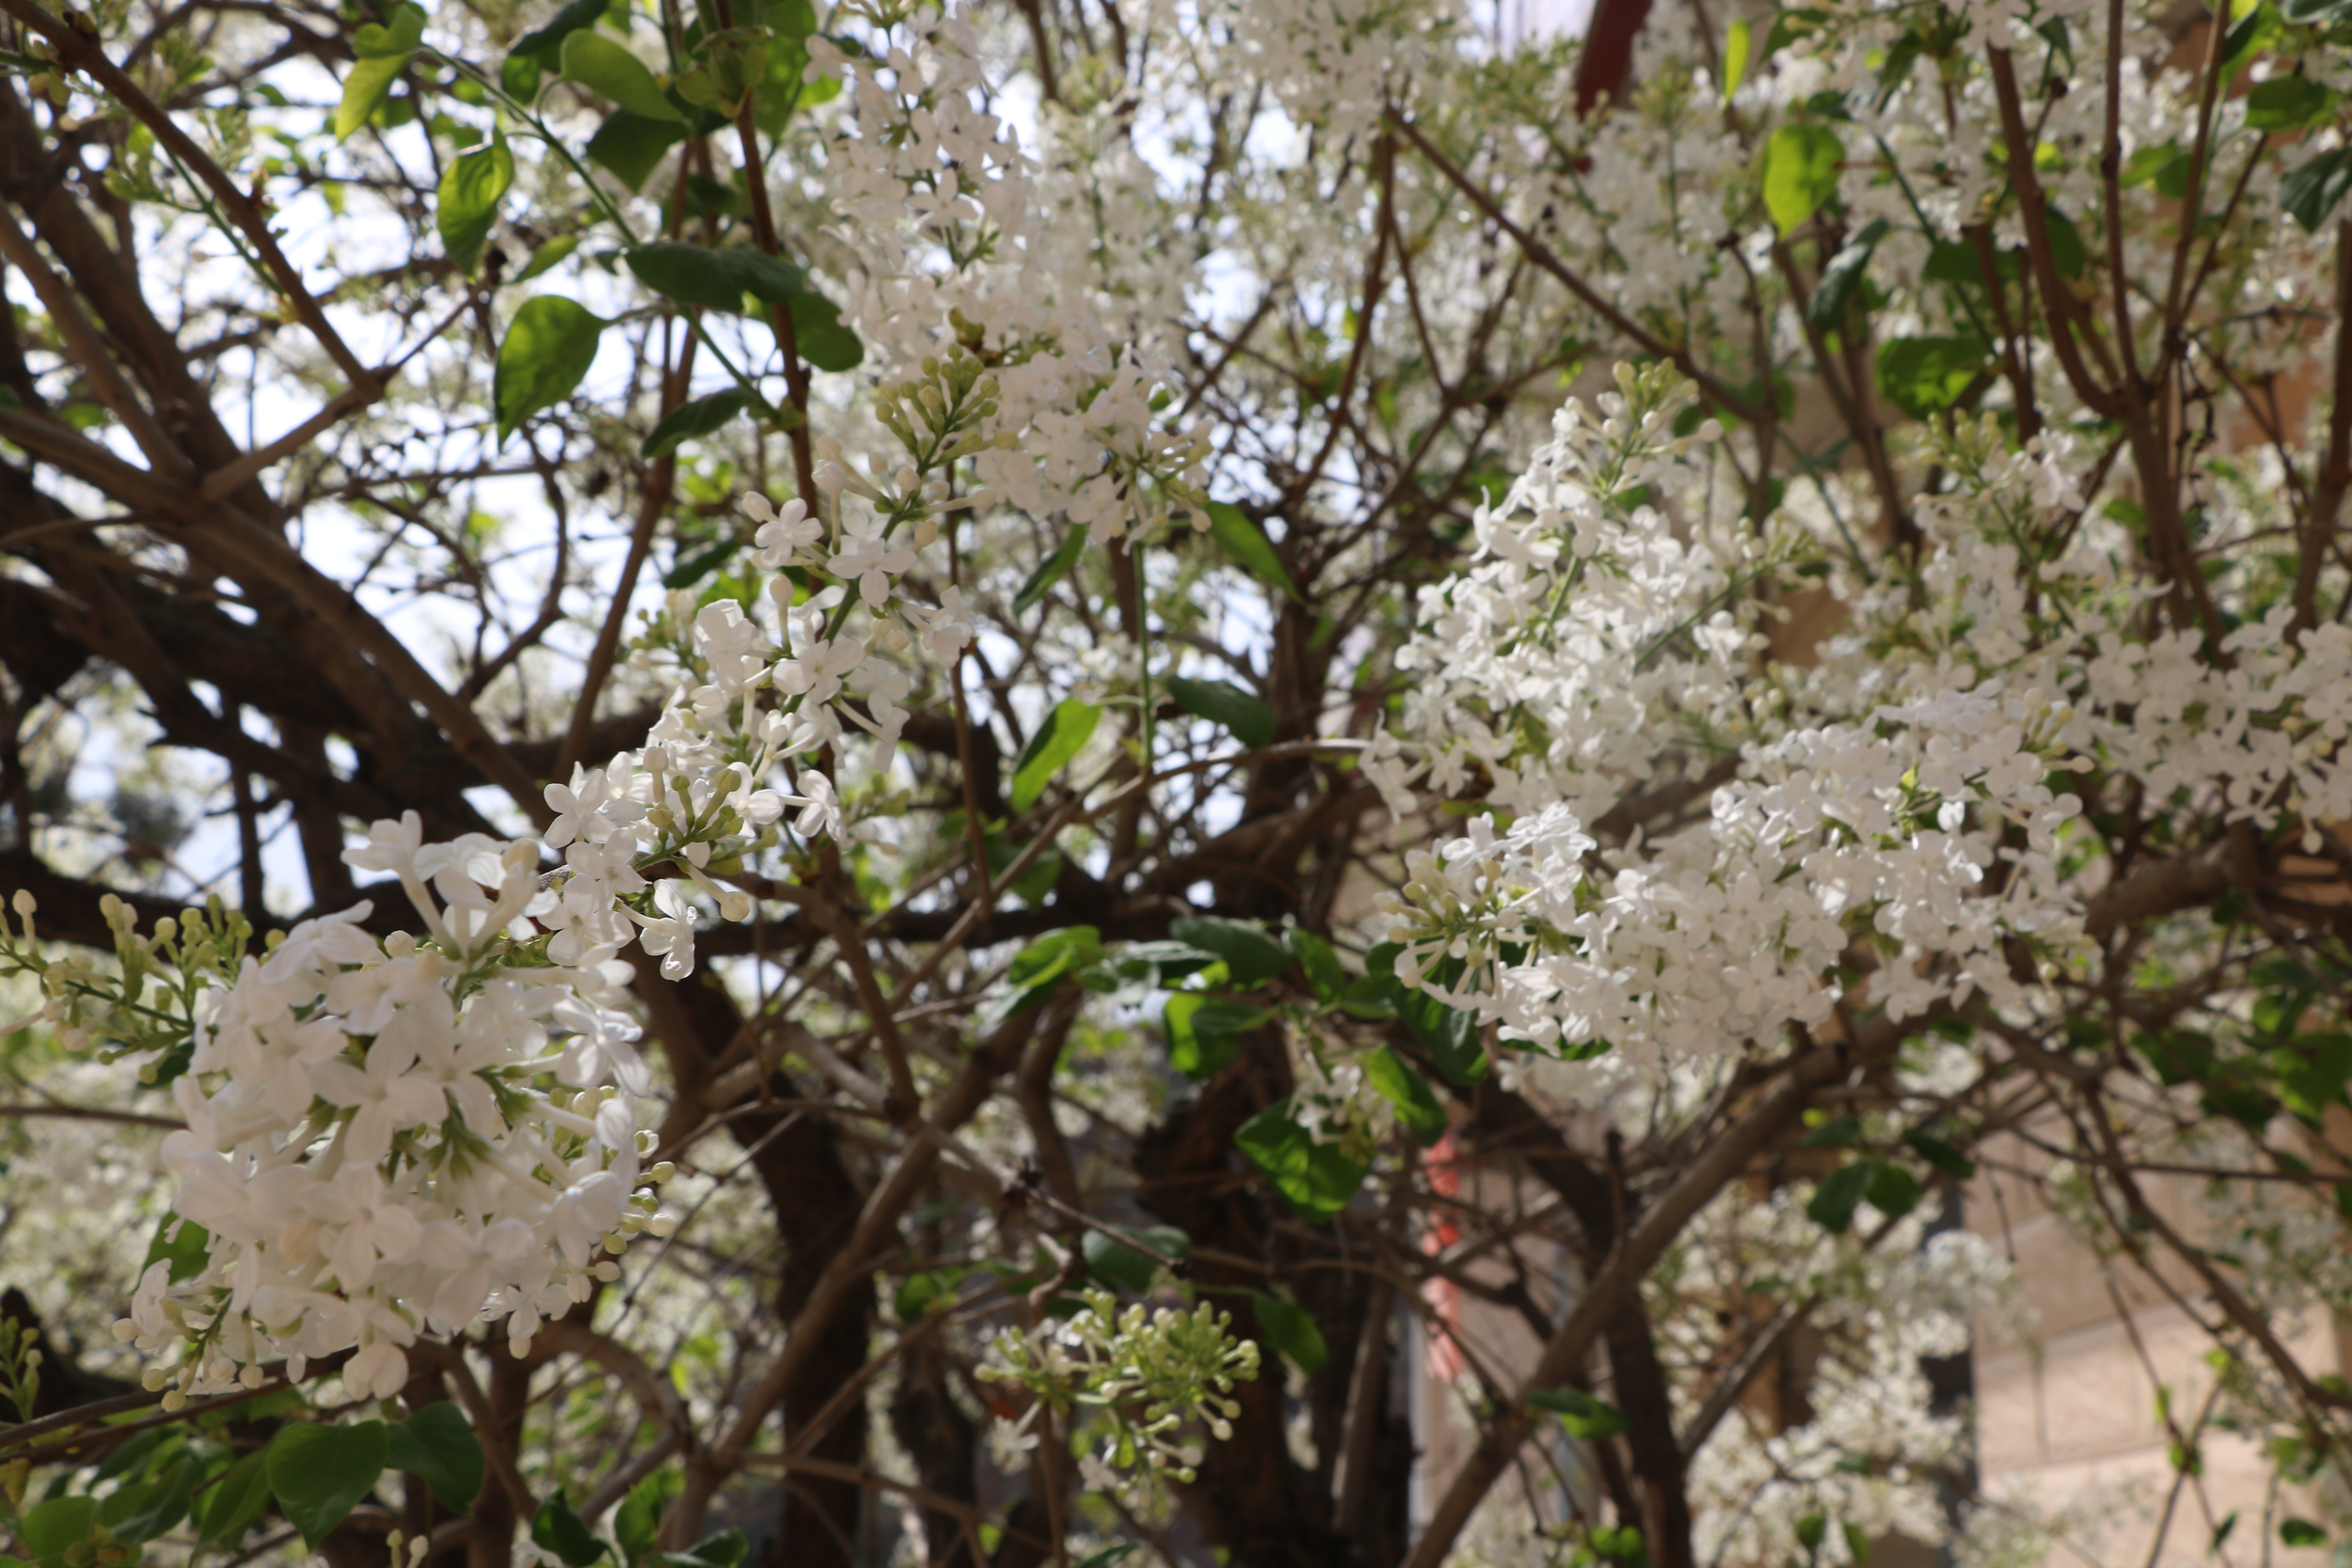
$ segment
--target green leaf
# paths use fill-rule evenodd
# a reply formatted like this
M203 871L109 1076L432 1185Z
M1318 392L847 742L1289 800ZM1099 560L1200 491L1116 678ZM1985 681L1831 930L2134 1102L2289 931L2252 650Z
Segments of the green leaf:
M1914 1131L1904 1135L1903 1142L1936 1170L1957 1180L1965 1181L1973 1179L1977 1173L1977 1164L1949 1142L1923 1132Z
M1890 1218L1899 1218L1910 1213L1916 1207L1921 1196L1921 1188L1917 1178L1906 1166L1892 1163L1879 1163L1864 1193L1868 1202L1882 1214Z
M2282 1520L2278 1531L2279 1538L2283 1544L2291 1547L2316 1546L2326 1543L2329 1534L2322 1526L2296 1516Z
M1624 1432L1628 1427L1627 1419L1620 1410L1585 1392L1573 1388L1531 1392L1528 1397L1531 1405L1555 1413L1571 1436L1587 1442L1601 1441Z
M249 1454L230 1466L204 1499L198 1521L201 1541L208 1544L233 1548L267 1510L272 1494L267 1470L268 1455L265 1449Z
M1166 681L1171 697L1182 710L1223 726L1247 748L1256 749L1273 744L1276 721L1270 706L1235 685L1219 680L1196 680L1182 677L1171 677Z
M1872 1553L1872 1544L1868 1532L1860 1526L1851 1521L1841 1523L1841 1532L1846 1543L1853 1568L1867 1568Z
M1818 1149L1848 1147L1860 1141L1864 1130L1857 1117L1841 1116L1825 1121L1809 1131L1801 1142L1802 1147Z
M650 120L683 121L685 117L670 101L646 64L621 44L585 28L570 33L562 42L560 56L562 77L606 98L618 108Z
M1913 418L1926 419L1953 408L1987 363L1986 347L1979 338L1932 337L1892 340L1881 345L1876 357L1876 380L1880 394Z
M563 42L572 33L590 27L609 9L610 0L571 0L548 24L519 38L509 53L509 59L522 56L554 68L559 63Z
M959 1285L969 1270L966 1266L952 1266L943 1268L917 1272L900 1282L893 1295L894 1310L900 1324L911 1324L931 1311L954 1306L958 1299Z
M2252 130L2271 132L2302 129L2316 123L2332 112L2340 96L2308 77L2292 76L2272 79L2253 85L2245 100L2247 126Z
M1247 989L1262 984L1289 969L1292 956L1256 923L1214 917L1187 916L1171 921L1169 932L1176 940L1224 961L1235 988Z
M558 265L576 250L581 241L581 235L573 234L556 237L538 247L511 281L520 283L538 277Z
M459 272L470 275L475 270L488 236L496 221L499 203L513 183L515 164L502 132L494 127L490 142L459 153L446 166L437 192L435 221L446 255Z
M1091 1553L1075 1564L1072 1568L1113 1568L1139 1549L1136 1543L1123 1541L1113 1542Z
M1845 150L1837 135L1824 126L1793 123L1775 131L1768 144L1763 185L1765 205L1784 237L1811 218L1836 190Z
M527 417L570 396L596 357L600 334L606 322L572 300L558 296L539 296L524 302L515 314L499 351L494 379L494 402L501 443Z
M583 149L588 159L611 172L633 191L639 190L670 147L686 140L689 132L683 123L639 115L622 109L609 115Z
M632 247L625 258L630 268L648 288L680 303L731 312L740 311L746 293L770 304L798 299L806 284L800 268L789 262L757 250L740 247L719 248L675 241L658 241Z
M690 587L716 571L741 549L741 541L728 536L677 560L662 578L663 587L674 590Z
M485 1464L482 1449L469 1423L454 1404L445 1401L429 1405L404 1421L390 1427L387 1436L387 1459L392 1466L422 1479L443 1508L454 1514L467 1514L481 1489Z
M1425 1147L1443 1138L1449 1122L1444 1110L1423 1075L1384 1045L1372 1049L1363 1060L1367 1078L1374 1089L1395 1106L1400 1118Z
M1329 1359L1327 1343L1312 1316L1298 1305L1255 1289L1251 1293L1264 1342L1310 1378L1321 1371Z
M1843 1234L1851 1227L1854 1213L1871 1184L1878 1168L1875 1163L1864 1160L1847 1164L1822 1179L1806 1210L1810 1218L1832 1234Z
M2060 208L2045 204L2045 218L2053 268L2063 278L2078 280L2085 276L2089 261L2088 247L2074 220Z
M183 1451L160 1474L146 1482L120 1489L100 1503L100 1518L118 1545L136 1546L153 1540L175 1527L188 1514L191 1496L205 1474L205 1465L195 1455Z
M531 1542L554 1554L571 1568L587 1568L607 1555L608 1548L596 1539L569 1505L566 1490L560 1489L542 1501L532 1521L530 1534Z
M2352 0L2283 0L2280 11L2286 21L2299 25L2326 26L2352 19Z
M52 1498L23 1511L16 1528L21 1546L37 1559L59 1554L75 1546L89 1544L97 1534L96 1500L87 1496Z
M613 1514L613 1533L624 1557L630 1564L636 1564L655 1550L661 1517L668 1503L683 1489L683 1474L677 1468L666 1467L635 1484Z
M820 371L840 373L855 369L864 359L864 346L853 330L840 323L838 308L832 300L815 292L796 293L789 302L795 345L801 358Z
M1720 101L1727 106L1731 102L1747 72L1752 47L1752 21L1745 16L1732 22L1727 30L1723 60L1723 84Z
M704 1568L735 1568L749 1554L749 1542L740 1531L728 1529L717 1532L687 1550L685 1553L667 1554L674 1565L681 1556L689 1564Z
M1235 1134L1235 1144L1269 1180L1286 1201L1311 1221L1324 1222L1343 1209L1361 1185L1369 1168L1343 1154L1337 1142L1318 1143L1293 1117L1287 1100L1268 1107L1242 1126Z
M1817 1552L1826 1537L1827 1521L1822 1514L1810 1514L1798 1519L1795 1527L1795 1535L1798 1542L1809 1553Z
M1846 306L1864 277L1870 258L1890 227L1885 219L1874 219L1853 235L1826 265L1814 292L1807 303L1806 318L1809 324L1823 332L1842 327Z
M419 47L427 15L419 5L403 3L394 7L387 24L362 25L353 36L352 47L355 61L331 121L337 142L345 141L371 118Z
M1331 944L1304 928L1295 926L1285 931L1284 945L1299 961L1318 1001L1326 1005L1335 1005L1345 996L1353 978L1346 972Z
M1153 1257L1105 1231L1089 1229L1081 1238L1081 1254L1089 1271L1102 1285L1134 1295L1149 1293L1161 1267ZM1190 1250L1190 1237L1176 1227L1161 1226L1125 1229L1121 1233L1163 1257L1180 1259Z
M1192 992L1179 992L1171 996L1163 1016L1169 1038L1171 1065L1197 1081L1214 1076L1234 1060L1238 1051L1238 1036L1274 1016L1268 1010Z
M388 1445L385 1425L380 1420L344 1426L299 1422L280 1428L267 1449L268 1479L281 1510L312 1549L372 1490L386 1466Z
M1211 535L1237 563L1297 603L1304 603L1303 596L1283 566L1274 547L1263 531L1238 508L1227 503L1212 501L1207 504Z
M2352 147L2345 147L2314 157L2282 181L2280 204L2306 233L2315 233L2352 186Z
M1033 571L1013 597L1013 609L1016 616L1024 615L1041 599L1051 587L1070 571L1083 552L1088 536L1088 529L1080 526L1071 528L1056 549Z
M1070 699L1061 701L1031 737L1016 763L1010 797L1014 810L1025 810L1036 802L1054 775L1082 749L1094 733L1101 716L1102 709Z
M159 1260L170 1260L169 1279L176 1284L195 1278L207 1266L210 1233L196 1222L168 1213L160 1224L142 1264L141 1273Z
M1455 1085L1466 1088L1485 1079L1490 1068L1480 1041L1476 1016L1467 1010L1452 1007L1424 991L1403 989L1400 984L1396 995L1396 1008L1417 1040L1429 1051L1443 1073Z
M740 388L731 388L687 401L663 417L640 445L641 457L650 459L674 449L681 441L710 435L724 427L752 404L750 394Z
M1102 955L1098 929L1089 925L1076 925L1044 936L1022 950L1009 965L1005 994L982 1012L990 1026L1040 1006L1064 979L1096 964Z

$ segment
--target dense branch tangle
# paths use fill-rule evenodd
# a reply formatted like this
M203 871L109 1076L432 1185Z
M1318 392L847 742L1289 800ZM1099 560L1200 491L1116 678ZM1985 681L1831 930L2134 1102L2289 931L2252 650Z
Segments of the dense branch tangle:
M417 811L424 837L583 831L593 765L701 724L777 723L793 804L717 853L646 861L635 991L658 1067L648 1160L679 1167L664 1223L536 1336L419 1342L398 1407L460 1406L487 1461L472 1506L390 1481L324 1541L335 1562L382 1563L392 1520L450 1562L497 1564L550 1500L674 1551L739 1522L767 1562L1032 1565L1123 1536L1176 1562L1434 1563L1514 1539L1617 1563L1764 1562L1903 1523L1960 1476L1952 1404L1918 1369L1998 1293L1954 1265L1891 1327L1871 1299L1925 1252L1975 1157L2074 1215L2228 1348L2242 1419L2294 1437L2289 1482L2338 1454L2342 1404L2268 1320L2328 1275L2321 1247L2271 1264L2167 1219L2148 1184L2182 1171L2296 1190L2325 1182L2344 963L2325 672L2351 588L2336 529L2351 468L2341 241L2280 226L2280 182L2337 100L2273 90L2249 130L2237 73L2315 33L2160 35L2118 9L2000 32L1959 10L1766 21L1604 5L1599 47L1490 37L1433 4L1352 33L1318 8L1033 4L959 13L778 4L367 16L250 4L69 15L2 0L14 74L0 79L0 660L8 676L2 884L34 893L47 938L114 950L110 890L143 931L217 893L268 937L370 895L379 937L415 923L392 884L357 888L341 856L368 824ZM996 1330L1048 1332L1089 1280L1223 1310L1265 1363L1151 1472L1083 1468L1142 1414L979 1376ZM10 1129L162 1119L128 1068L104 1104L36 1029L9 1038ZM85 1266L105 1304L46 1300L78 1332L117 1315L140 1258ZM1844 1455L1819 1442L1866 1400L1916 1415ZM1391 1395L1436 1365L1460 1408L1412 1425ZM2123 61L2145 65L2131 138L2178 161L2124 160ZM209 1466L277 1440L256 1422L205 1450Z

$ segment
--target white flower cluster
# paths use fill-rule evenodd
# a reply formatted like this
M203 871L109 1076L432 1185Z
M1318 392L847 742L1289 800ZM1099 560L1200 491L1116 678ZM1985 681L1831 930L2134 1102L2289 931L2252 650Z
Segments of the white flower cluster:
M1384 744L1368 769L1401 811L1415 762L1448 794L1479 774L1493 805L1522 815L1505 830L1487 824L1422 859L1389 910L1408 984L1445 957L1466 961L1444 999L1502 1026L1502 1038L1552 1052L1607 1042L1643 1071L1680 1056L1719 1053L1827 1016L1841 994L1831 977L1858 928L1887 953L1871 996L1900 1018L1943 996L2017 994L2000 944L2011 934L2063 935L2074 912L2050 865L2055 833L2078 808L2046 784L2074 716L2047 686L1951 654L1888 666L1877 649L1807 684L1762 662L1759 594L1801 551L1792 540L1756 543L1726 510L1706 505L1711 427L1674 435L1690 395L1668 367L1622 371L1595 419L1571 402L1548 447L1501 504L1477 514L1478 563L1425 595L1409 667L1428 673L1407 697L1403 739ZM1692 827L1600 854L1581 827L1629 793L1687 783L1707 816ZM1979 655L2000 653L2000 627L1970 630ZM1693 782L1727 759L1738 769L1706 793ZM2020 651L2039 639L2022 627L2010 639Z
M635 1233L667 1228L650 1187L670 1173L640 1168L651 1143L630 1107L652 1084L620 999L632 971L621 951L635 941L671 981L693 973L699 890L730 920L748 918L751 900L719 870L786 826L805 839L849 832L837 789L809 754L841 746L847 720L880 742L882 768L906 719L907 672L865 656L873 638L951 659L973 633L961 595L927 609L895 591L915 553L853 523L828 548L801 503L746 497L765 566L807 565L844 579L795 606L788 577L770 584L785 633L780 643L734 600L675 595L639 657L675 664L678 684L644 746L545 790L554 817L542 840L425 842L417 814L379 823L346 860L396 880L425 928L379 942L361 927L372 905L299 924L262 958L222 961L226 939L191 949L205 985L190 1037L147 1044L156 1060L185 1047L173 1088L188 1125L163 1144L178 1214L202 1229L201 1243L149 1267L118 1337L179 1360L147 1374L173 1401L259 1381L264 1362L285 1358L298 1379L311 1360L351 1351L343 1380L364 1397L397 1392L415 1338L501 1320L519 1352L545 1318L585 1299ZM849 636L848 615L863 605L868 637ZM562 866L542 877L542 850L561 851ZM125 963L151 962L134 940Z
M1090 282L1097 262L1055 251L1062 206L1037 159L1023 152L1006 121L984 107L992 95L982 70L982 44L969 23L952 15L923 27L873 28L857 58L822 39L812 39L813 61L851 80L844 133L832 144L840 172L832 195L840 232L861 274L850 311L885 378L904 376L957 345L991 363L992 406L970 455L987 494L1034 517L1062 513L1101 542L1200 509L1204 440L1158 422L1153 389L1169 379L1163 356L1142 351L1134 322L1115 320ZM845 462L836 461L821 483L860 482Z
M1721 1226L1726 1250L1757 1267L1768 1258L1819 1292L1810 1322L1823 1346L1806 1385L1807 1418L1765 1436L1736 1415L1721 1422L1692 1460L1690 1483L1699 1551L1733 1559L1785 1552L1801 1519L1814 1514L1857 1527L1867 1540L1894 1532L1932 1546L1951 1534L1937 1485L1944 1467L1969 1439L1966 1414L1955 1408L1936 1415L1921 1361L1967 1350L1972 1321L2006 1321L2017 1312L2013 1270L1985 1238L1959 1229L1926 1237L1924 1220L1915 1214L1874 1248L1852 1237L1824 1237L1789 1193L1767 1204L1727 1205L1701 1223ZM1711 1344L1717 1324L1696 1321L1666 1325L1668 1337ZM1851 1561L1842 1531L1832 1531L1824 1563Z
M163 1160L180 1183L173 1208L205 1232L205 1247L150 1265L117 1334L152 1355L178 1348L177 1367L152 1366L145 1378L174 1407L190 1395L260 1384L263 1363L283 1358L298 1380L310 1361L349 1350L342 1379L361 1397L390 1397L409 1376L404 1349L422 1332L455 1334L479 1319L500 1320L520 1352L541 1321L584 1299L634 1233L664 1227L650 1185L668 1173L639 1163L651 1135L638 1133L628 1096L650 1089L633 1023L614 1007L628 967L614 959L619 942L583 936L584 917L567 928L577 951L564 963L516 939L525 917L552 917L562 900L539 887L537 845L471 836L449 844L424 844L415 816L377 824L370 846L346 855L357 866L393 872L431 933L377 940L360 927L371 906L302 923L205 996L187 1067L172 1086L187 1127L164 1140Z

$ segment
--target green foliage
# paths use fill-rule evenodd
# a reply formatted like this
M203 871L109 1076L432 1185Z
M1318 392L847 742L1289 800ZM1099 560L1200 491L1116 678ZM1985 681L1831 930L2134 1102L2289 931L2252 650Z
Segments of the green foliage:
M1881 395L1912 417L1925 419L1952 410L1989 365L1989 351L1981 340L1970 337L1926 337L1892 340L1880 345L1876 358L1876 383Z
M1095 964L1103 955L1099 933L1095 926L1078 925L1055 931L1031 943L1014 957L1009 967L1002 1000L990 1010L990 1024L1033 1010L1043 1004L1061 984Z
M658 421L641 445L639 456L650 459L673 450L681 441L707 437L723 428L752 405L752 395L740 388L731 388L686 401Z
M352 37L354 63L332 118L332 127L338 142L347 140L375 113L420 47L427 14L413 3L394 5L386 23L363 25Z
M1065 534L1061 542L1029 575L1016 593L1012 605L1014 615L1023 616L1041 601L1053 585L1067 574L1084 552L1089 532L1085 527L1073 527Z
M306 1544L313 1548L373 1489L386 1466L389 1447L385 1423L374 1420L343 1426L301 1422L281 1427L268 1448L267 1477L281 1510L300 1533Z
M1328 1360L1328 1351L1322 1333L1310 1314L1297 1304L1254 1289L1251 1294L1264 1342L1310 1377L1320 1372Z
M640 189L670 148L686 140L689 132L686 125L674 118L648 117L621 109L609 115L582 150L588 160L610 171L633 191Z
M1210 502L1205 509L1210 521L1209 534L1238 565L1295 602L1306 602L1265 532L1239 508L1224 502Z
M199 1504L199 1539L211 1545L234 1547L267 1510L272 1497L267 1450L257 1450L236 1460L212 1487Z
M1885 219L1874 219L1854 233L1826 264L1812 295L1807 301L1806 318L1809 324L1824 332L1841 328L1846 308L1862 283L1875 248L1891 228Z
M1318 1142L1297 1119L1287 1100L1265 1108L1236 1132L1235 1145L1266 1177L1287 1202L1311 1222L1327 1221L1345 1207L1363 1184L1369 1167L1345 1154L1337 1142Z
M169 1279L176 1282L194 1278L206 1265L211 1234L195 1222L175 1215L167 1215L160 1223L142 1264L142 1271L160 1260L170 1260Z
M1067 698L1057 704L1032 735L1016 762L1010 794L1011 802L1015 810L1025 810L1038 800L1050 780L1082 749L1093 734L1100 720L1102 709Z
M1163 1016L1169 1045L1170 1064L1193 1079L1202 1080L1214 1075L1235 1059L1239 1035L1267 1021L1274 1016L1266 1010L1195 992L1181 992L1170 996Z
M649 68L624 46L586 27L571 32L562 41L559 54L562 77L607 99L618 108L648 120L683 121L685 117L660 88Z
M791 302L806 288L802 270L786 260L755 250L738 247L715 247L676 241L659 241L634 247L625 257L628 267L648 288L678 303L732 312L741 311L746 294L767 303Z
M1121 1229L1117 1236L1102 1230L1087 1230L1081 1240L1081 1253L1089 1272L1102 1286L1139 1296L1150 1291L1161 1267L1156 1257L1180 1261L1190 1250L1191 1239L1182 1230L1167 1225ZM1123 1235L1149 1252L1120 1239Z
M2249 129L2272 132L2304 129L2316 124L2333 113L2342 96L2305 76L2276 77L2253 85L2245 98L2246 123Z
M2314 156L2284 179L2280 187L2280 204L2306 233L2316 233L2352 187L2352 148L2339 148Z
M1629 1424L1622 1411L1586 1392L1571 1387L1533 1391L1528 1396L1529 1405L1554 1413L1570 1435L1582 1441L1599 1442L1627 1431Z
M1205 916L1186 916L1171 921L1169 930L1174 939L1223 961L1234 985L1246 990L1271 981L1291 967L1291 955L1254 922Z
M1820 124L1801 123L1782 126L1774 132L1767 145L1762 189L1767 208L1781 235L1786 237L1810 219L1837 189L1844 147L1837 133Z
M800 356L816 370L842 374L856 368L864 361L864 345L853 331L839 321L839 309L833 301L815 292L803 292L793 294L788 306L794 334L794 345Z
M530 1527L531 1542L553 1554L570 1568L588 1568L606 1556L610 1548L599 1542L569 1504L567 1491L560 1488L542 1500Z
M1870 1161L1856 1161L1840 1168L1820 1181L1814 1196L1807 1205L1806 1213L1819 1226L1833 1234L1843 1234L1850 1228L1857 1209L1870 1185L1877 1167Z
M425 1406L404 1421L391 1426L387 1433L387 1463L425 1481L436 1501L452 1513L464 1514L471 1509L481 1488L485 1468L484 1455L470 1424L454 1404L439 1402Z
M571 396L597 354L600 336L606 322L572 300L544 294L525 301L516 313L498 351L493 396L501 443L527 418Z
M1448 1125L1447 1113L1424 1078L1387 1046L1378 1046L1365 1055L1363 1066L1370 1085L1394 1106L1400 1119L1425 1147L1443 1138Z
M448 163L439 187L436 207L436 223L446 257L459 271L469 274L476 270L488 237L497 219L499 203L514 182L515 163L502 131L494 128L490 142L460 153Z
M1166 683L1171 697L1181 710L1226 728L1241 744L1253 749L1272 745L1276 731L1276 719L1268 704L1231 683L1218 680L1200 680L1181 677L1171 677Z
M667 1505L683 1489L683 1473L674 1467L666 1467L635 1485L614 1512L613 1534L625 1562L633 1568L653 1553L662 1515Z

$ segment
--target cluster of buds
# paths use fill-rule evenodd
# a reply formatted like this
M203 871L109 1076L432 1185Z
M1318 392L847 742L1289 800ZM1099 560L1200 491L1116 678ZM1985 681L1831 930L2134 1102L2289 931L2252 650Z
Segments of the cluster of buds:
M1032 1403L1017 1420L1000 1416L991 1444L1003 1457L1034 1447L1041 1416L1074 1422L1088 1446L1080 1467L1087 1484L1126 1494L1135 1484L1149 1489L1163 1475L1182 1483L1194 1480L1203 1450L1185 1432L1196 1421L1219 1441L1229 1437L1239 1405L1231 1394L1237 1383L1255 1380L1261 1363L1257 1343L1233 1336L1230 1317L1204 1302L1189 1311L1134 1302L1122 1310L1109 1291L1091 1288L1073 1316L1024 1331L1008 1329L997 1335L978 1374L982 1380L1027 1391Z

